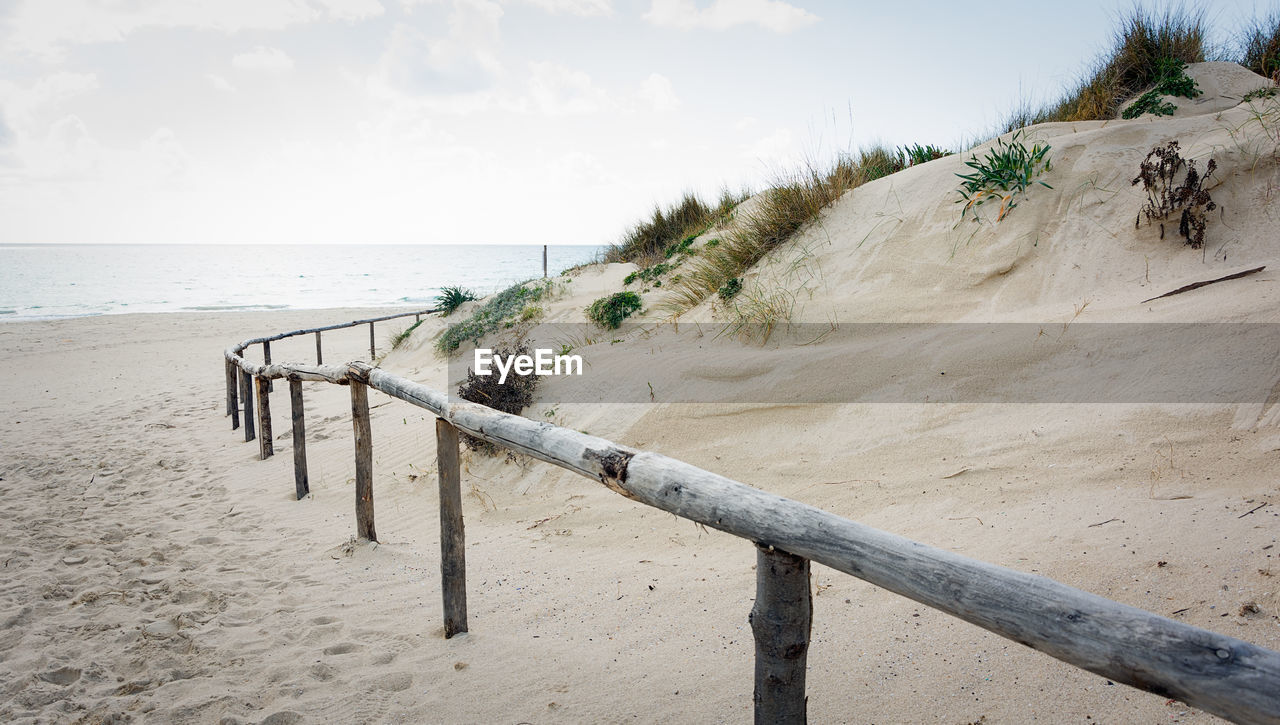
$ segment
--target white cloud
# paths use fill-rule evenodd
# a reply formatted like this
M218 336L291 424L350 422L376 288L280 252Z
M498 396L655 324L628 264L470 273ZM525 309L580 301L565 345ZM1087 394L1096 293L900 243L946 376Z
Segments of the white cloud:
M774 164L780 162L789 161L796 155L796 147L791 130L784 128L779 128L769 135L759 138L750 144L744 151L743 155L748 158L761 161L767 164Z
M372 17L378 17L384 15L385 9L378 0L317 0L318 4L322 6L328 11L328 15L334 19L346 21L357 21Z
M613 13L612 0L519 0L525 3L535 6L547 12L554 13L563 13L581 16L606 16Z
M236 88L228 81L223 77L217 74L209 73L204 76L213 86L216 89L223 92L235 92Z
M673 111L679 107L680 102L674 91L671 81L666 77L657 73L652 73L641 85L638 95L640 99L650 105L653 110L659 112Z
M232 65L241 70L258 71L279 74L288 73L294 69L294 61L285 52L277 48L270 48L263 46L258 46L252 51L235 55L232 60Z
M77 96L96 90L99 86L97 75L67 72L58 72L42 77L28 88L0 79L0 106L4 107L8 115L7 119L16 135L42 133L48 112L55 111L67 101Z
M186 27L234 33L244 30L275 30L293 25L331 19L350 21L381 15L384 10L378 0L220 0L216 3L201 0L81 0L28 0L18 4L8 22L3 44L19 53L49 60L58 60L68 45L121 41L130 34L145 29Z
M593 84L589 75L584 72L570 69L552 62L536 62L530 64L531 76L529 90L535 106L543 113L549 115L568 115L597 113L614 105L606 92Z
M781 0L715 0L708 8L699 8L693 0L652 0L650 10L642 17L654 25L685 30L699 29L724 30L740 25L753 24L765 29L781 33L787 33L816 23L819 19L816 15Z
M498 4L489 0L453 0L447 22L448 34L431 36L408 24L398 24L391 33L384 50L367 82L370 92L376 97L395 100L414 101L488 91L505 70L498 56L501 40L499 24L504 12Z
M162 127L142 144L138 160L141 168L143 178L147 178L164 183L174 182L184 176L191 164L191 157L179 141L171 129Z

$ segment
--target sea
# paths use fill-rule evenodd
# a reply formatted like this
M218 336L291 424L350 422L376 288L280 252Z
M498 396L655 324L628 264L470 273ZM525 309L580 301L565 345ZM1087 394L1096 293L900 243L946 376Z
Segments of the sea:
M0 323L113 314L360 307L430 307L443 286L460 286L484 295L543 274L543 245L105 245L0 245ZM596 245L548 245L548 275L556 275L567 268L595 260L604 248Z

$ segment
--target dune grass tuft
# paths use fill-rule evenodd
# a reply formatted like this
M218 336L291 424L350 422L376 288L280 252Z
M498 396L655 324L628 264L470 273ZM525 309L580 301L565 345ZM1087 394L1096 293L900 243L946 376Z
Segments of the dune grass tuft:
M1171 5L1160 14L1138 6L1122 19L1115 33L1111 49L1100 57L1081 81L1058 101L1038 109L1024 105L1015 110L1006 121L1003 133L1041 122L1100 120L1114 118L1127 100L1142 92L1161 78L1162 62L1196 63L1205 61L1209 54L1208 31L1204 11Z
M1265 18L1252 20L1242 35L1236 61L1241 65L1258 74L1271 79L1274 83L1280 83L1280 12L1274 12Z
M513 285L490 297L466 319L449 326L435 343L437 352L446 356L453 353L465 342L478 342L483 336L502 329L511 327L518 321L528 321L540 315L541 309L534 304L550 295L553 289L552 280L538 280Z
M708 204L695 194L687 192L680 201L665 208L656 206L650 217L641 221L625 233L621 241L605 251L603 262L633 262L642 266L649 266L671 256L668 250L677 247L686 240L691 241L719 221L727 217L735 207L749 196L748 192L734 193L726 188L714 204Z
M706 245L677 281L673 281L670 292L660 305L662 309L678 315L723 288L811 221L817 219L822 210L838 199L845 191L903 168L901 154L876 146L857 155L841 155L827 170L810 163L799 171L779 178L772 187L762 192L750 211L741 215L733 229L721 236L718 245Z

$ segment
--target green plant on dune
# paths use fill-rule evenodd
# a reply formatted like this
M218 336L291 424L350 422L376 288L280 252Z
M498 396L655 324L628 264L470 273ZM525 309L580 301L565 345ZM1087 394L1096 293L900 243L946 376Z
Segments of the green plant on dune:
M1176 108L1173 104L1163 99L1167 96L1175 96L1193 99L1202 94L1195 81L1185 74L1186 64L1174 58L1161 58L1155 63L1158 75L1154 88L1146 92L1126 108L1121 115L1125 119L1133 119L1147 113L1160 116L1172 115Z
M438 308L444 316L448 316L458 309L463 303L478 299L473 291L457 286L448 286L441 288L439 296L437 296Z
M1242 101L1247 102L1251 102L1258 101L1275 97L1280 90L1275 86L1267 86L1254 89L1245 93L1242 97Z
M718 297L723 301L728 302L740 293L742 289L742 279L736 277L728 280L717 292Z
M615 329L619 327L623 320L642 308L641 298L634 292L626 291L600 298L594 301L586 310L587 317L598 326L607 329Z
M917 143L910 146L905 146L900 149L900 153L905 161L907 166L913 166L921 164L950 155L951 152L932 145L921 145Z
M1050 185L1042 180L1037 181L1034 177L1052 169L1048 154L1050 146L1037 142L1029 150L1020 139L1021 131L1017 131L1007 142L999 138L981 161L974 155L964 164L973 170L971 174L956 174L963 181L958 192L962 198L955 203L964 203L961 216L962 221L971 210L975 210L975 222L977 218L976 208L990 201L1000 201L1000 207L996 221L1002 221L1026 194L1028 189L1036 183L1051 189Z
M529 306L549 296L555 287L551 280L539 280L535 282L526 282L513 285L490 297L467 318L448 327L435 343L437 352L447 355L453 353L466 341L477 342L485 335L511 326L520 319Z

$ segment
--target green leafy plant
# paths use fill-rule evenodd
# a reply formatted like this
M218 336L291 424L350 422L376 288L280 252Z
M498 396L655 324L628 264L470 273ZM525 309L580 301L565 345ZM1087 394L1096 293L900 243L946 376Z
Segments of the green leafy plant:
M467 379L458 386L458 394L462 399L481 404L506 413L517 415L532 402L540 378L531 372L525 375L519 374L513 365L503 382L499 384L500 374L495 368L489 375L478 375L468 367ZM461 436L462 442L470 449L488 455L497 455L499 448L495 445L464 432ZM515 355L530 355L528 346L522 343L513 347L504 347L494 350L494 356L506 360Z
M598 326L607 329L615 329L619 327L622 321L633 313L641 309L642 305L640 297L635 292L626 291L597 299L586 309L587 317Z
M742 291L742 282L741 278L734 277L730 279L722 286L718 289L717 293L721 300L727 302L732 299Z
M1148 199L1140 210L1135 223L1136 229L1145 217L1148 223L1158 223L1161 231L1160 238L1164 237L1164 223L1173 213L1179 213L1179 233L1187 245L1197 249L1203 247L1208 212L1218 207L1202 184L1215 172L1216 162L1211 158L1202 177L1197 170L1194 161L1187 161L1180 156L1179 141L1171 140L1163 147L1154 147L1139 166L1139 175L1132 180L1131 185L1142 183ZM1180 183L1176 178L1185 168L1185 175Z
M1022 131L1014 133L1007 143L1000 138L981 161L974 155L964 164L974 170L969 174L956 174L963 181L958 192L962 198L956 203L964 203L961 220L973 209L989 201L999 200L1001 205L996 221L1003 220L1017 204L1020 197L1025 197L1029 187L1036 183L1051 189L1050 185L1043 181L1036 181L1034 177L1052 169L1048 154L1050 146L1036 142L1029 151L1020 139Z
M917 143L910 146L905 146L901 148L900 152L907 166L913 166L950 155L952 153L932 145L921 145Z
M672 265L665 263L658 263L648 267L628 274L624 279L624 285L630 285L638 280L651 283L656 283L660 287L660 278L672 269Z
M457 286L449 286L441 288L440 293L436 298L439 304L438 308L445 317L456 311L464 302L473 301L478 298L473 291Z
M1177 108L1171 103L1162 99L1166 96L1177 96L1191 99L1200 96L1201 92L1194 80L1185 74L1186 64L1174 58L1159 58L1156 63L1156 75L1155 86L1140 97L1126 108L1121 115L1125 119L1133 119L1147 113L1160 116L1172 115Z
M1246 93L1242 96L1242 101L1247 102L1251 102L1275 97L1280 90L1275 86L1266 86L1257 88Z
M669 259L678 254L685 254L689 253L690 247L698 236L691 234L679 242L669 245L665 248L663 253L665 258Z

